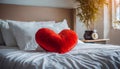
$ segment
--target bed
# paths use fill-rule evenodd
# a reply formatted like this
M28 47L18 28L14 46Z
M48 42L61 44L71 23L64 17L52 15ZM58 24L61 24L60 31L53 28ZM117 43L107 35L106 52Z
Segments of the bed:
M31 51L22 51L15 47L13 49L12 47L10 48L4 47L4 49L1 45L0 54L0 69L119 69L120 67L120 48L119 46L107 45L91 44L85 44L77 43L79 44L75 47L77 48L72 50L68 53L64 54L52 53L47 52Z
M76 45L69 51L63 54L53 52L49 52L44 50L37 44L36 43L34 37L35 33L39 28L43 28L44 27L49 28L53 30L57 33L58 33L62 30L67 28L68 29L73 28L75 27L71 26L71 23L74 22L74 17L73 13L74 13L73 9L64 9L48 8L21 6L12 5L8 5L0 4L0 8L2 9L0 18L1 18L0 23L0 30L1 28L0 35L0 69L119 69L120 67L120 46L115 45L111 45L107 44L106 45L102 44L96 44L84 43L78 39ZM31 12L27 13L24 11L34 10L36 9L39 10L35 13L41 12L38 14L37 15ZM52 13L53 16L51 17L47 17L48 15ZM24 9L17 12L16 13L16 9ZM47 16L45 12L48 9L52 11L47 12ZM45 17L42 19L43 18L39 15L43 15L45 14ZM26 15L24 14L29 14L30 16ZM58 16L58 14L61 15L63 16ZM31 19L30 15L31 16L33 17ZM40 11L42 8L42 12ZM9 10L9 14L8 11L8 9ZM41 17L39 18L38 18L39 16ZM27 9L29 10L24 10ZM41 24L39 23L42 22ZM14 10L13 8L14 6ZM57 20L57 24L56 22Z

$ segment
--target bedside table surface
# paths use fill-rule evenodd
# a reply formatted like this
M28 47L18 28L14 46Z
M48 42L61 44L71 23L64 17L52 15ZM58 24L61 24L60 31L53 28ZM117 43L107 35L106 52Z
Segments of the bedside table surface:
M110 40L108 39L96 39L94 40L82 40L80 41L87 42L102 42Z

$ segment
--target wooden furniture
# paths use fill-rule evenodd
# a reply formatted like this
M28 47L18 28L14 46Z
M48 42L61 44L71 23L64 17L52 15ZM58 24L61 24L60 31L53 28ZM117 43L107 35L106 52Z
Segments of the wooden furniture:
M110 39L98 39L94 40L80 40L86 43L95 43L106 44L106 42Z

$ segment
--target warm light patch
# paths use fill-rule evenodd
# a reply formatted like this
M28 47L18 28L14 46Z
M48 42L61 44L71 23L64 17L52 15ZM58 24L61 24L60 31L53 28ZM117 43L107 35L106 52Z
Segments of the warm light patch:
M112 24L114 29L120 29L120 0L112 0L112 18L113 24Z
M119 4L120 0L114 0L116 1L117 4L118 2Z

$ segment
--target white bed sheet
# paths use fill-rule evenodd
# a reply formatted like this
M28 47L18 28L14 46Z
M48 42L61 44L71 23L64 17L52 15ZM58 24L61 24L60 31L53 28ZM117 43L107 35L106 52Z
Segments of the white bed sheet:
M71 51L65 54L61 54L45 52L30 51L22 51L17 48L0 48L0 69L119 69L120 67L120 46L108 45L92 44L77 44L77 46Z

